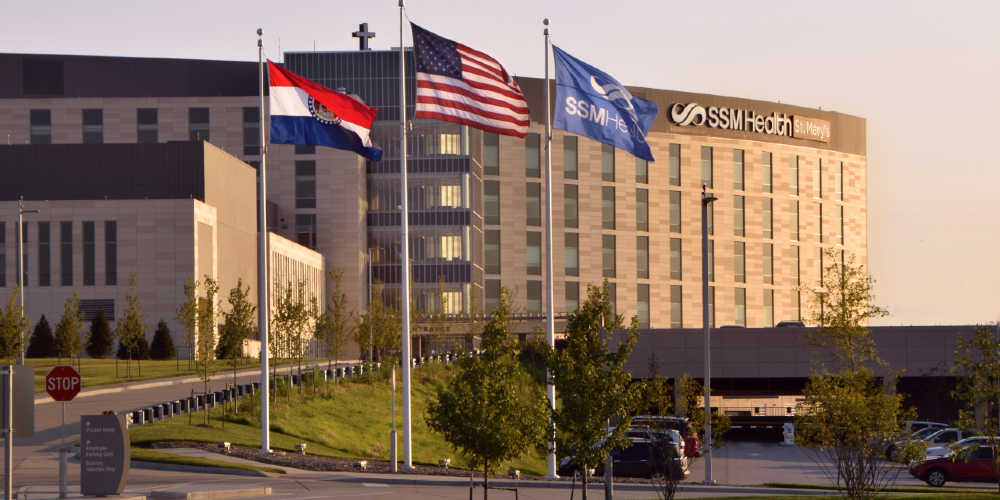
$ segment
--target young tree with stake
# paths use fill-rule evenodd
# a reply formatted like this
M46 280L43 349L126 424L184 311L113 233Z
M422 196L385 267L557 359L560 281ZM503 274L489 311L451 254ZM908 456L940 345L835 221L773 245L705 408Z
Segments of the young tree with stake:
M70 357L80 352L82 346L81 339L81 331L83 327L83 314L80 310L80 305L79 292L74 292L74 295L68 298L64 305L64 310L59 322L56 327L56 348L60 357L60 364L63 356Z
M126 348L130 354L126 369L126 376L131 378L130 363L132 350L138 351L140 339L144 340L147 328L146 321L146 315L142 311L142 306L136 291L137 281L137 272L132 268L129 279L129 290L126 296L126 307L117 323L115 332L120 344ZM139 373L141 377L141 361L139 365Z
M0 315L0 358L5 358L11 365L21 351L23 342L22 334L30 328L30 323L23 314L23 310L18 300L21 290L20 285L15 284L6 302L6 306Z
M204 394L208 394L214 366L212 362L215 346L215 335L218 317L217 295L219 288L218 282L206 274L204 284L206 294L204 307L199 308L197 318L197 329L198 333L196 342L197 348L197 355L196 366L199 376L204 385ZM206 408L203 425L208 425L208 412Z
M183 287L183 292L185 299L177 308L175 320L185 329L185 341L188 353L188 370L193 369L192 363L195 357L193 350L197 336L198 316L199 307L198 294L198 289L201 283L189 276Z

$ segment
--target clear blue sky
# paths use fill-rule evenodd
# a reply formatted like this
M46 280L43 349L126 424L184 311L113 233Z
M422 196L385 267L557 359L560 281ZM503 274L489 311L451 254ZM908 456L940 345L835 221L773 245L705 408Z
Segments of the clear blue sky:
M1000 182L1000 91L1000 32L994 24L1000 16L999 2L719 2L547 0L408 0L408 17L419 25L493 55L516 75L543 76L542 18L551 18L554 43L629 84L782 102L857 115L868 119L868 238L870 270L877 280L877 300L894 314L880 324L963 324L1000 319L1000 200L994 195ZM329 1L117 1L83 2L6 2L0 22L0 51L13 52L256 60L256 27L264 28L267 54L276 59L279 39L282 51L355 50L358 42L349 35L364 21L378 34L371 46L380 50L400 45L397 0Z

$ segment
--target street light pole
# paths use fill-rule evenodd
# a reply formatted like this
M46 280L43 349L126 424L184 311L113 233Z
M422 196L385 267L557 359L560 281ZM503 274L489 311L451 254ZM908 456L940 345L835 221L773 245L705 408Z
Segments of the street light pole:
M705 192L707 187L703 183L703 192L701 200L702 240L702 293L704 348L704 412L705 426L703 442L706 448L706 484L714 484L712 477L712 446L711 423L711 405L710 400L711 384L709 308L708 300L709 296L708 264L708 205L718 199Z
M20 285L20 300L22 323L26 316L24 303L25 289L25 285L27 270L24 264L24 242L26 235L24 228L23 215L29 213L39 213L39 210L25 210L23 207L23 196L18 201L19 212L18 229L18 274L17 281ZM20 349L18 361L18 365L23 365L25 352L24 331L20 331Z

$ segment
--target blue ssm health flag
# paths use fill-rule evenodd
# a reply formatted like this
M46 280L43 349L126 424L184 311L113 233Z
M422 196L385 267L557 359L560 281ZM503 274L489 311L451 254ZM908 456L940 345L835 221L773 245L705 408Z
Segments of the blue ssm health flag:
M654 161L646 136L659 111L657 104L631 95L620 82L606 73L568 54L553 45L556 71L556 102L553 128L563 130L611 145L650 162Z

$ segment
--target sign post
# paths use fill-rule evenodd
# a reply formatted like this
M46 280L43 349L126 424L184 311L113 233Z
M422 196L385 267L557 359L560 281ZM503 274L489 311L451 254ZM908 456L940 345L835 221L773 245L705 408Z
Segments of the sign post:
M5 441L5 475L4 499L12 499L12 481L13 445L12 440L16 431L18 438L32 438L34 433L34 367L30 365L2 365L0 369L0 390L3 408L2 422Z
M55 401L62 402L62 425L61 429L62 437L62 444L65 448L65 430L66 420L65 403L74 399L76 395L80 392L82 385L82 377L73 366L56 366L46 375L45 384L45 388L48 395Z
M130 446L127 426L124 415L83 415L81 419L81 494L103 496L121 494L125 487L129 471L130 457Z

